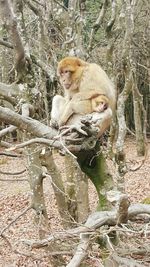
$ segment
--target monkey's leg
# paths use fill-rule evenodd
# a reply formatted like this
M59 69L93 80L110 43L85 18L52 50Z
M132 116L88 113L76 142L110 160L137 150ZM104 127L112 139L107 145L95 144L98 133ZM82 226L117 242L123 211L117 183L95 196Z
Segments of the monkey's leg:
M58 121L59 126L62 126L66 124L69 119L73 114L74 112L73 105L72 101L69 101L69 102L64 108L62 115L60 116L59 123Z
M52 103L51 118L51 123L50 121L51 126L55 127L53 128L58 128L58 124L59 120L60 117L63 112L66 102L66 99L63 97L59 95L57 95L53 97Z
M68 124L68 120L73 116L71 115L77 114L84 115L92 112L91 100L79 100L75 98L73 98L66 106L62 116L61 117L59 123L60 126L62 126L66 124Z

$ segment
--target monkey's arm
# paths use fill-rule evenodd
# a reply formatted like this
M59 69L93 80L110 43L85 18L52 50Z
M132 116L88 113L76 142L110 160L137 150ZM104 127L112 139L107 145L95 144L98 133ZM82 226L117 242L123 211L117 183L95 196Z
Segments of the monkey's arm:
M90 100L101 96L102 94L97 90L92 89L92 90L80 92L76 93L73 97L72 100L77 101L79 101Z

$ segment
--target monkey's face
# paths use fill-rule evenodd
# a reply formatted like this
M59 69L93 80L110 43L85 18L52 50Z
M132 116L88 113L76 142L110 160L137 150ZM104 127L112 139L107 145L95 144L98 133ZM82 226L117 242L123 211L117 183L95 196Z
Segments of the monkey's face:
M59 62L57 70L57 74L59 78L61 84L65 90L74 91L72 90L76 90L80 87L79 86L81 79L83 71L82 61L79 60L79 59L72 57L68 57Z
M63 69L61 72L60 70L59 77L60 82L64 89L69 90L75 90L78 86L78 85L73 76L74 76L74 72L73 72L68 69Z
M109 105L109 101L107 97L103 95L101 95L95 98L95 102L94 105L95 103L94 111L98 112L102 112L107 109Z

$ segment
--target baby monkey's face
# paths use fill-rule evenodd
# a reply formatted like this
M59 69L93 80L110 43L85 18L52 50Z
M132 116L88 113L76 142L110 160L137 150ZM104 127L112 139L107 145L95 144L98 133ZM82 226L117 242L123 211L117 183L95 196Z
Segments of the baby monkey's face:
M95 98L95 104L94 111L98 112L102 112L108 108L109 102L108 98L104 95L101 95Z

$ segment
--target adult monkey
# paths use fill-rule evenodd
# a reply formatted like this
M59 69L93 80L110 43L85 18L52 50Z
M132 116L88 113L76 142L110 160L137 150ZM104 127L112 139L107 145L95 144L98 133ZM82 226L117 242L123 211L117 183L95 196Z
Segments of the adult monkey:
M75 57L67 57L62 59L58 64L57 72L60 82L64 89L64 97L57 95L53 99L51 116L52 122L56 121L59 125L64 124L64 120L67 125L73 124L76 117L75 114L86 114L86 111L81 113L79 107L82 107L82 111L87 109L87 103L91 102L97 97L101 97L101 99L105 97L105 101L99 101L96 106L98 112L104 113L105 109L107 110L106 118L100 127L99 136L110 126L112 114L115 109L116 96L114 87L112 83L103 69L98 65L94 63L89 63L84 61L79 58ZM72 107L74 102L74 106L73 111L68 108L68 106ZM63 122L62 124L61 118L63 118ZM92 112L97 110L91 110ZM107 108L109 111L108 113Z
M111 122L113 112L115 108L116 97L114 88L106 73L97 64L89 63L75 57L66 57L58 63L57 73L59 77L60 82L64 89L64 97L57 95L53 98L52 107L51 118L59 124L62 124L62 118L67 120L69 111L72 114L67 121L66 125L70 128L75 125L77 130L84 130L84 129L80 123L81 116L78 109L83 112L94 98L105 96L105 101L98 102L95 107L98 108L97 112L93 112L91 115L91 124L98 126L98 133L96 137L94 136L87 138L86 142L76 144L69 145L69 150L75 154L78 162L82 171L88 175L95 186L98 193L99 201L99 209L107 210L107 200L105 194L101 194L106 190L109 191L111 187L111 177L105 169L105 160L100 152L100 142L97 142L97 138L102 135L109 126ZM75 138L73 133L70 139ZM88 150L88 154L84 152ZM108 187L105 185L108 184Z

